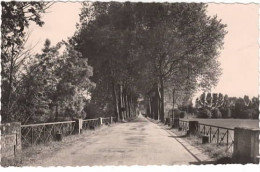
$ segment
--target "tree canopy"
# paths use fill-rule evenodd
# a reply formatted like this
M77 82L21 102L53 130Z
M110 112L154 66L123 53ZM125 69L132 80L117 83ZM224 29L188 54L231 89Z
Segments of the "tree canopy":
M127 2L123 3L113 2L96 2L92 3L83 3L83 7L80 16L80 23L78 26L78 30L71 40L76 49L89 59L89 63L94 69L94 73L93 78L97 85L97 89L93 93L93 98L102 103L105 108L109 103L117 115L117 109L121 109L120 101L120 97L125 96L120 94L120 86L129 93L144 97L156 84L159 89L161 119L164 119L164 89L178 85L190 92L190 94L200 87L202 88L209 89L217 83L220 72L219 63L217 59L220 50L223 44L223 39L226 33L224 24L216 17L211 17L207 16L206 11L207 6L204 4L188 3L133 3Z

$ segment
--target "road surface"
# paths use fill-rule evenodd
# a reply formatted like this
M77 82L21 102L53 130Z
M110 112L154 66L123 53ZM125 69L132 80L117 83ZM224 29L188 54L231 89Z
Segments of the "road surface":
M83 166L106 165L158 165L168 165L183 164L196 163L197 159L193 156L173 137L165 130L161 129L158 125L151 122L142 116L140 116L132 122L124 123L120 123L107 128L104 132L100 132L96 135L92 135L79 140L74 144L62 149L49 157L37 161L31 166Z

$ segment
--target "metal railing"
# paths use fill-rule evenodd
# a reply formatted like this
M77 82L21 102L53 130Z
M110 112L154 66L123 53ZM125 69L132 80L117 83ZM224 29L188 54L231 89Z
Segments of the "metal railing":
M188 131L189 129L189 122L188 121L180 120L179 121L179 128L183 131Z
M102 118L102 124L109 125L107 124L111 124L111 117L106 117L108 118Z
M96 127L101 125L100 120L100 118L94 118L96 119L91 119L83 120L82 128L85 130L88 129L95 129Z
M65 122L59 122L47 123L33 124L25 125L21 125L21 138L22 146L25 147L32 145L36 145L38 144L45 143L51 140L55 140L56 134L61 134L65 136L73 134L74 129L76 121L67 121Z
M57 138L57 134L64 136L72 135L72 134L76 133L76 121L64 121L66 122L61 122L43 123L37 124L21 125L21 136L22 148L26 147L39 144L46 143L52 140L56 140ZM107 117L109 118L102 118L90 119L82 120L82 129L85 130L90 129L94 129L99 126L101 125L101 120L103 124L110 124L112 123L110 122L115 122L116 117L112 117L112 121L111 121L111 117Z
M212 125L204 124L199 123L197 131L200 136L208 136L209 138L209 143L214 143L218 145L225 145L227 146L227 150L231 152L233 151L234 133L234 129L230 128L216 126Z
M209 143L213 143L217 145L218 146L222 145L223 146L227 146L227 151L229 152L233 152L234 134L234 129L230 128L222 127L213 125L198 123L198 125L196 129L196 135L199 137L205 136L210 138L208 138ZM179 128L183 131L188 131L189 129L189 121L181 120L179 120Z

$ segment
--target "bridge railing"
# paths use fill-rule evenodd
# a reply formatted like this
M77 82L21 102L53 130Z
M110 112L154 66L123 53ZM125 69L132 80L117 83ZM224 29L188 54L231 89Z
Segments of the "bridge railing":
M111 124L111 117L106 117L108 118L102 118L102 124L107 124L105 125Z
M189 122L184 120L179 120L179 129L181 129L183 131L188 131L189 129Z
M78 129L82 127L83 130L94 129L102 124L110 124L114 122L116 118L114 117L109 117L107 118L99 118L82 120L82 124L80 124L75 121L54 122L48 123L31 124L27 125L21 125L21 136L22 148L34 145L38 145L44 143L46 143L52 140L56 141L59 137L66 136L78 133ZM79 125L83 125L81 127L77 126Z
M88 129L95 129L96 127L101 125L100 120L99 118L94 118L96 119L91 119L83 120L82 128L85 130Z
M206 137L208 142L216 144L218 146L222 145L223 146L227 146L227 151L229 152L233 152L234 136L234 129L230 128L217 126L213 125L198 123L195 128L196 131L195 132L198 137ZM179 120L179 125L181 130L188 132L189 130L189 121L181 120Z
M42 123L38 124L21 125L21 136L22 146L25 147L32 145L35 145L48 142L51 140L55 140L56 134L61 134L65 136L73 134L74 129L76 121L66 121L64 122Z

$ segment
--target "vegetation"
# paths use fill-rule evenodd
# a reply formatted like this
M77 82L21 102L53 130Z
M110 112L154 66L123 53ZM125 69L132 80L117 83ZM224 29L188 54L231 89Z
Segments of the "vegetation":
M41 26L45 23L41 19L41 15L52 4L43 2L2 2L2 28L3 32L2 55L3 59L1 63L2 67L2 118L4 122L11 121L20 121L24 124L40 122L102 116L114 114L119 119L123 120L136 114L139 99L145 99L148 109L148 115L164 121L165 103L165 94L176 92L185 99L189 99L199 87L207 90L217 83L220 74L219 63L217 59L219 52L223 44L223 39L226 33L224 24L216 17L210 17L206 15L207 5L195 3L140 3L98 2L90 3L84 1L80 16L80 22L74 35L68 42L61 42L56 45L52 46L49 40L46 41L41 53L32 56L29 50L23 49L27 34L24 29L29 26L29 20ZM179 115L184 118L184 112ZM62 48L66 51L61 52Z
M195 107L194 112L198 117L203 118L235 118L254 119L258 119L259 115L259 100L256 96L251 99L250 100L248 96L244 96L244 98L228 97L228 95L223 96L220 92L219 94L215 93L212 94L208 92L206 97L206 93L202 93L200 97L196 99L196 103Z
M114 114L122 119L133 111L131 108L136 106L137 98L141 96L148 102L148 115L164 120L164 94L166 89L171 88L175 89L184 86L189 95L199 87L208 88L217 83L220 72L218 66L217 57L219 50L222 46L225 33L225 25L220 22L216 17L211 18L206 15L206 4L187 4L151 3L147 4L141 3L122 3L112 2L106 3L96 2L91 4L87 3L83 3L83 8L81 14L81 21L77 32L71 41L77 51L81 52L83 56L88 58L90 64L94 69L93 81L97 84L97 88L92 92L92 99L100 108L100 110L109 113L114 112Z
M2 96L1 100L2 104L1 112L3 122L15 121L19 121L23 124L41 122L53 121L71 119L80 117L84 118L86 116L84 109L87 99L89 99L89 90L96 86L88 78L93 75L92 68L88 64L87 59L83 58L79 52L75 51L73 47L64 42L60 43L52 47L50 41L46 40L44 47L40 54L32 55L29 50L25 50L24 46L26 34L24 28L29 26L29 21L33 21L40 26L42 26L41 15L49 7L50 3L36 2L2 2L2 39L2 59L1 63L2 67ZM61 55L59 51L62 46L66 49Z

